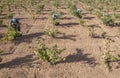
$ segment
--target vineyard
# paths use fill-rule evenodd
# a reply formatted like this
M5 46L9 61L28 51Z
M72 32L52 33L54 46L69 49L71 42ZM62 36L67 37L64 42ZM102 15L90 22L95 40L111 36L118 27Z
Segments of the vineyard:
M0 78L119 78L120 70L120 41L119 43L120 37L120 0L1 0L0 3ZM13 22L17 20L14 24Z

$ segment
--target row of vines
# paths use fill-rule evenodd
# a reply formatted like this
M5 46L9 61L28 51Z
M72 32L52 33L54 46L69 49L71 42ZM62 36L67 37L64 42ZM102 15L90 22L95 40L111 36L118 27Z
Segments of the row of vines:
M91 14L95 14L103 23L106 26L114 27L115 26L120 26L120 22L116 22L119 21L120 21L120 8L117 7L120 7L120 0L64 0L66 6L69 11L69 13L78 18L75 19L79 19L80 25L84 27L84 28L88 30L88 35L92 38L96 38L95 29L94 27L89 27L86 20L84 20L85 14L84 14L82 9L88 10L87 11ZM2 26L4 21L7 20L9 20L14 17L14 12L17 10L19 13L21 9L28 13L31 17L32 20L35 21L37 17L37 15L39 15L46 5L49 4L50 0L13 0L1 0L0 3L0 26ZM41 60L51 62L49 63L54 64L59 61L63 61L66 59L64 58L63 58L59 55L67 48L58 49L57 45L56 45L51 48L47 47L41 40L37 39L38 45L39 43L39 48L34 48L34 52ZM57 38L57 36L59 33L59 31L55 29L55 27L54 26L59 26L62 15L62 11L61 13L58 9L60 5L60 0L54 0L53 4L53 8L49 18L50 22L53 24L53 27L51 28L45 28L44 32L43 33L53 38ZM106 68L110 71L111 69L110 63L112 62L116 62L120 61L120 57L118 55L114 56L115 55L110 54L110 39L106 32L103 32L101 35L105 42L104 51L102 56L103 62L104 63ZM22 33L17 32L13 29L10 26L8 22L7 25L7 33L6 33L2 36L1 40L15 40L17 36L18 35ZM83 5L83 7L77 8L78 3L82 3ZM0 50L0 54L1 53L4 51ZM0 58L0 63L2 60L2 58ZM120 31L120 28L119 29Z

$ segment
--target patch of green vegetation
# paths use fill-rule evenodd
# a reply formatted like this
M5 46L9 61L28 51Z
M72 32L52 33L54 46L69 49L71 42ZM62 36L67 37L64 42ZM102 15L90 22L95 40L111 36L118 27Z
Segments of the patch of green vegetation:
M59 5L59 0L54 0L54 4L53 4L57 9L58 7L60 4Z
M82 14L78 12L77 13L77 9L76 5L71 5L70 9L70 13L79 18L82 18Z
M114 26L114 18L113 20L111 15L106 15L102 17L103 24L105 24L107 26Z
M53 27L50 29L46 29L45 28L44 33L49 36L55 38L53 37L57 37L58 31Z
M120 14L114 14L114 15L116 19L120 19Z
M0 49L0 54L4 51ZM1 63L2 59L0 56L0 61Z
M104 50L105 50L102 57L103 57L103 64L104 64L107 71L108 72L110 72L112 69L112 65L111 67L110 63L115 62L116 62L120 61L120 57L118 56L117 56L110 54L110 40L109 36L106 36L104 40L105 40L105 45Z
M36 12L37 13L41 13L41 12L44 8L45 5L39 5L38 7L37 5Z
M4 17L7 18L12 19L13 17L13 13L9 13Z
M96 11L96 14L98 18L100 18L104 15L99 11Z
M66 58L62 58L60 55L65 49L66 48L58 49L56 45L51 48L47 47L41 40L37 40L39 47L40 48L35 48L34 51L34 53L38 56L40 60L45 61L47 61L51 63L52 64L54 64L59 61L64 61L65 59Z
M2 26L3 22L2 18L1 20L0 18L0 26Z
M14 29L14 28L9 25L8 27L7 25L7 33L5 33L4 38L3 36L2 40L6 40L11 41L16 39L16 37L23 35L18 31Z

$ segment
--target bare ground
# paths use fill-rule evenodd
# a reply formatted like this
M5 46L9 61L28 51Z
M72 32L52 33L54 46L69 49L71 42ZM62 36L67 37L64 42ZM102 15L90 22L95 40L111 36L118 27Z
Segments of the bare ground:
M65 7L63 2L60 3L64 6L60 6L58 10L63 12L64 13L60 21L60 25L56 27L60 32L65 33L65 35L60 34L58 38L54 39L44 35L43 33L43 29L47 26L48 27L53 25L47 20L52 10L52 2L51 0L51 4L47 5L40 15L38 15L38 17L35 23L32 19L28 18L29 16L26 12L22 12L21 10L20 15L16 13L15 17L19 18L20 19L23 36L12 42L6 42L0 41L0 48L5 51L4 52L1 56L2 56L3 60L0 64L0 78L119 78L120 70L120 63L115 63L113 66L113 71L108 74L107 73L102 63L101 58L103 52L104 44L104 39L102 38L90 38L88 35L88 31L83 27L79 24L79 19L70 14L68 9ZM38 37L44 40L44 41L48 46L52 46L56 44L57 44L59 48L61 48L66 47L67 49L62 54L63 57L66 57L66 60L64 62L60 62L55 65L50 65L49 63L40 61L37 56L33 53L33 49L30 47L34 47L37 46L36 41L37 36ZM95 32L98 34L104 31L111 35L111 40L112 38L113 42L111 42L111 50L115 50L114 54L120 54L119 42L120 38L118 37L113 37L118 34L117 29L117 27L112 27L114 28L109 27L105 27L98 18L94 15L90 14L85 10L82 11L87 12L86 18L87 17L94 17L90 19L85 18L87 19L85 20L89 20L88 23L90 25L100 26L102 29L98 29L100 30ZM3 34L5 31L5 27L0 27L0 34ZM81 7L80 3L77 7Z

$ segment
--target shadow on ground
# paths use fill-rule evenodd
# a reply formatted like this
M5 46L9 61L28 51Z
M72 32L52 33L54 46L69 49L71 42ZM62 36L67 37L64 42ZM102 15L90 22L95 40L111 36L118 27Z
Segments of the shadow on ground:
M114 26L112 27L120 27L120 22L115 22Z
M61 24L58 26L69 27L79 25L79 23L63 23L65 24Z
M79 62L83 62L93 67L97 65L98 63L97 64L95 59L96 58L94 58L90 56L91 54L86 53L88 54L83 54L82 50L83 51L84 50L78 49L76 49L77 53L70 55L69 54L66 58L65 56L66 60L62 62L57 62L60 63L70 63Z
M51 13L42 12L39 14L48 15Z
M86 19L91 20L96 17L91 16L87 16L83 18Z
M7 25L1 25L0 27L5 27L6 29Z
M61 18L61 20L70 20L74 18L71 17L65 17Z
M50 9L43 9L43 11L53 11Z
M59 37L56 37L56 39L67 39L75 41L77 40L75 39L76 35L67 35L63 33L59 33L61 32L58 33L63 35Z
M1 68L16 68L16 67L25 65L25 66L29 65L27 66L32 66L32 65L35 60L34 58L33 60L33 55L27 55L23 57L19 57L7 62L2 64L1 62L0 67Z
M100 28L101 30L101 27L97 24L91 24L87 26L89 27L96 28Z
M34 19L37 20L45 20L49 18L47 17L40 17L42 18L38 17Z
M0 33L0 40L3 36L3 33Z
M14 43L17 44L24 42L29 43L31 42L33 38L42 38L40 36L44 34L45 33L41 33L39 32L37 33L27 34L17 38L18 39L14 40Z

